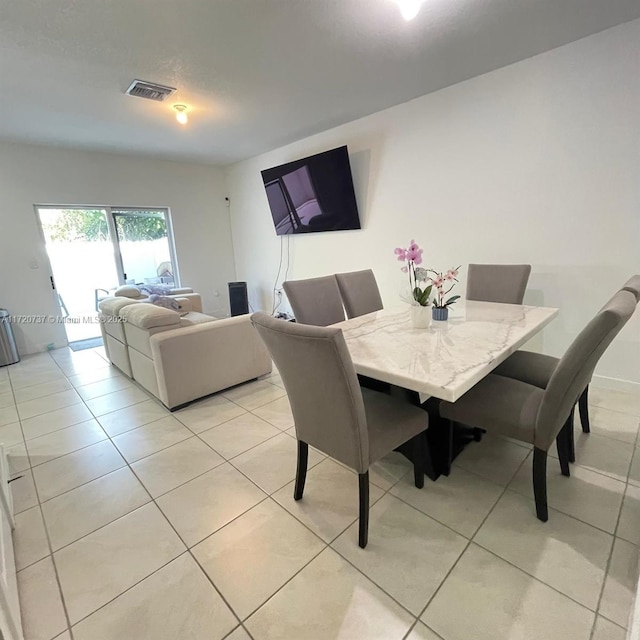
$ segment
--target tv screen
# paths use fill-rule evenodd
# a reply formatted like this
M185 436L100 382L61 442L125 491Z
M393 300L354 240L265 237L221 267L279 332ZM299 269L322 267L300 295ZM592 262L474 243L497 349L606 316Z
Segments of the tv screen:
M275 228L277 235L339 230L360 229L360 224L347 148L343 146L335 149L269 169L261 172Z

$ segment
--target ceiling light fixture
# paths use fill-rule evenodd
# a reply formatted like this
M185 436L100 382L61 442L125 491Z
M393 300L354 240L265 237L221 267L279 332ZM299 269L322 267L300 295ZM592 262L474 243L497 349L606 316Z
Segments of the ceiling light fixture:
M188 121L188 117L186 112L187 106L183 104L177 104L172 106L176 111L176 120L181 124L185 125Z
M416 17L420 10L422 4L424 0L395 0L396 4L398 5L403 18L407 21L409 21Z

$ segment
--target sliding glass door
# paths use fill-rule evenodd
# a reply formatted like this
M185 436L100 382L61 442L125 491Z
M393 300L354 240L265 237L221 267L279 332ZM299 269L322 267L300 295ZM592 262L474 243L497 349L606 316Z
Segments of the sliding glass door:
M51 286L70 342L97 337L100 333L99 325L89 320L97 314L97 301L121 284L166 284L179 287L177 275L169 212L165 209L89 207L35 206L50 265Z

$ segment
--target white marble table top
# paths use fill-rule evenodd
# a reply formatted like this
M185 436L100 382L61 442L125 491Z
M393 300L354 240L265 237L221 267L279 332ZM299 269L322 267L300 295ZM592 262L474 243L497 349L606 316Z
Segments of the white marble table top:
M432 321L427 329L415 329L411 326L409 305L402 309L387 309L332 325L342 328L357 373L448 401L455 401L551 321L558 314L558 309L551 308L469 301L450 307L449 320L445 322Z

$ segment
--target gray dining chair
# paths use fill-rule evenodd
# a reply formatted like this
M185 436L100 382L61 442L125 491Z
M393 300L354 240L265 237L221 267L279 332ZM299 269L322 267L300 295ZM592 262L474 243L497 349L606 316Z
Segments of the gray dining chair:
M349 319L357 317L383 309L382 301L373 270L369 269L360 271L341 273L335 275L346 313Z
M428 427L428 415L424 410L409 403L375 391L360 388L354 367L341 328L319 327L286 322L261 313L251 315L252 322L270 352L284 383L294 418L298 450L294 500L302 499L305 484L309 444L358 473L359 483L359 546L365 548L368 539L369 481L368 469L370 465L408 441L412 440L415 484L418 489L424 487L424 468L425 432Z
M531 265L525 264L468 264L466 299L468 300L515 304L522 304L531 270Z
M494 370L493 373L525 382L543 389L547 386L559 362L559 358L553 356L522 350L518 350ZM578 399L578 405L582 431L590 434L590 422L588 406L589 381ZM636 301L640 301L640 274L629 279L620 290L625 290L634 294ZM575 463L575 454L573 444L570 448L570 461Z
M624 284L622 288L634 294L638 302L640 302L640 274L638 274L633 276Z
M315 278L284 282L283 287L291 306L295 319L299 323L317 326L326 326L346 320L336 277L333 275Z
M446 419L500 433L534 445L533 464L533 484L537 517L544 522L548 520L546 475L547 453L555 439L562 474L569 477L569 460L570 416L577 400L591 376L600 357L633 313L636 306L635 296L627 291L619 291L596 315L579 334L558 363L545 389L515 379L493 374L487 376L454 403L440 402L440 416Z

